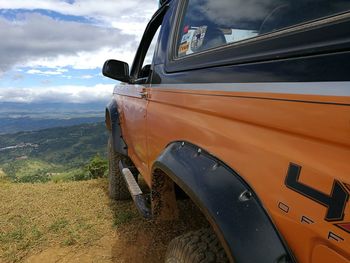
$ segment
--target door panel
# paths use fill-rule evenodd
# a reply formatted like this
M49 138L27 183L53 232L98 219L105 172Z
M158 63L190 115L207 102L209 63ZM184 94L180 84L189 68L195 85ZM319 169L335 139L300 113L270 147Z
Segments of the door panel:
M144 85L117 85L114 90L114 96L117 96L120 109L122 133L128 147L128 155L134 162L137 168L142 175L148 174L147 155L146 128L146 113L147 101L142 94L145 90Z

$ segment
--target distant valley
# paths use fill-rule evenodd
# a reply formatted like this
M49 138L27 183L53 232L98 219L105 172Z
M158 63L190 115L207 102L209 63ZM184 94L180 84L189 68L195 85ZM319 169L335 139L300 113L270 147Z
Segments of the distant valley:
M33 131L40 130L48 128L57 127L64 127L76 125L86 123L94 123L103 121L103 116L99 117L78 117L54 118L56 119L50 118L38 118L26 117L4 118L0 118L0 134L16 133L22 131Z
M0 134L14 133L22 131L33 131L56 127L64 127L82 124L85 123L94 123L103 121L104 115L105 103L76 104L66 103L41 103L36 104L14 103L0 103Z
M15 182L43 182L54 179L59 180L83 179L87 177L86 167L92 159L96 157L98 162L105 162L107 134L103 121L104 117L105 103L78 104L66 103L33 103L29 104L21 103L0 103L0 170L2 175Z
M44 181L50 179L49 177L53 175L60 178L74 176L84 173L84 168L93 157L97 155L104 159L106 158L106 145L108 136L103 122L97 123L83 124L67 127L59 127L41 130L37 131L23 132L12 134L0 135L0 170L6 174L6 176L16 181L23 181L28 178L33 181Z

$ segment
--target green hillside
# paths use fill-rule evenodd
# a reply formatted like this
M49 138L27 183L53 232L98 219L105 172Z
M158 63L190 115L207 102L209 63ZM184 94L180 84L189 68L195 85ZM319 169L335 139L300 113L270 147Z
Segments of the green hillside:
M0 135L0 169L10 178L15 181L37 181L44 182L54 178L61 178L65 176L74 176L80 173L93 157L97 155L106 158L106 149L107 133L103 123L95 123L93 124L84 124L68 127L53 128L37 131L12 134Z

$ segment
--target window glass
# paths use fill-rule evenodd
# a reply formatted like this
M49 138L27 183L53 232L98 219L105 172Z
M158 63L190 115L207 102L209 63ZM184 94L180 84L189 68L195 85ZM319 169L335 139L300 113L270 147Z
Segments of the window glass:
M188 0L184 16L179 31L179 38L177 44L177 55L180 57L204 50L251 38L263 34L271 32L302 23L336 14L350 10L350 0Z
M143 78L147 78L150 76L151 72L151 64L153 59L157 44L159 34L160 30L160 27L159 27L153 38L149 48L147 51L145 58L143 62L142 67L139 73L138 78L142 79Z
M153 58L155 51L157 43L160 30L161 27L159 27L153 38L149 48L146 54L145 59L143 63L143 67L152 63Z

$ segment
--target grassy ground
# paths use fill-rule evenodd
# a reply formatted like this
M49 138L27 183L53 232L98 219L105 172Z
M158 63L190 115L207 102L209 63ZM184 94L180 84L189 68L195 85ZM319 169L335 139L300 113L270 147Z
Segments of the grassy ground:
M193 229L197 229L205 225L205 220L200 217L193 219L198 212L192 204L184 201L180 202L181 220L174 222L156 222L143 220L137 213L131 201L115 202L110 202L107 195L107 179L102 179L76 182L36 184L15 184L0 180L0 262L155 262L162 262L167 244L173 237Z

